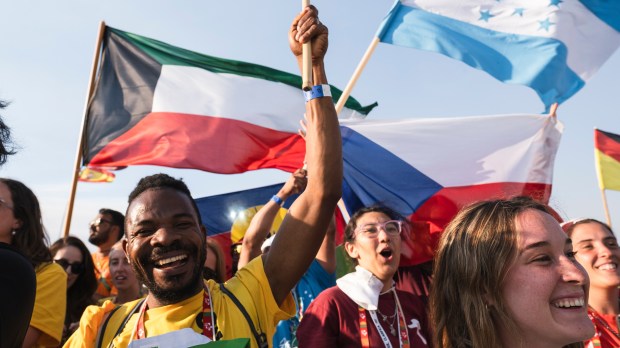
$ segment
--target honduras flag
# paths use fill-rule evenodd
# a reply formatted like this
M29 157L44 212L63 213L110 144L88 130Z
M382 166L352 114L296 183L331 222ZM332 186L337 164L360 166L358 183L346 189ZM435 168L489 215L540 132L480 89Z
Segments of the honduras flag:
M412 119L385 121L369 120L351 121L341 120L344 169L343 199L350 215L363 206L381 203L398 211L413 222L412 240L405 240L401 265L416 264L431 259L440 233L462 206L481 200L527 195L547 203L551 193L554 160L559 144L563 127L554 117L543 115L502 115L497 116L432 119Z
M461 61L475 68L485 71L500 81L528 86L535 90L547 108L555 102L561 103L569 98L584 86L586 80L590 78L620 45L620 1L614 0L471 0L465 1L443 0L398 0L382 23L377 35L381 42L437 52Z

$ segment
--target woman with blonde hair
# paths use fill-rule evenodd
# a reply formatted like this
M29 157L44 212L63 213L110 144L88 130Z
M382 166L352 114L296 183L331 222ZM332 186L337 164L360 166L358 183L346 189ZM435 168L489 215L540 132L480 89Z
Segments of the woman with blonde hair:
M101 305L106 300L111 300L115 305L120 305L143 297L142 286L136 276L134 271L129 262L122 246L124 239L121 239L112 246L109 255L109 262L110 274L112 277L112 283L117 290L117 294L109 298L101 299L100 301Z
M575 259L570 239L564 234L558 223L549 213L549 208L532 200L520 198L480 202L463 209L446 228L440 240L434 264L434 275L430 298L430 307L435 347L441 348L474 347L543 347L547 348L576 347L573 343L592 337L593 327L587 315L588 277L584 270Z
M618 290L620 283L620 270L618 266L620 262L620 248L612 230L606 223L593 219L575 219L562 224L563 229L573 241L577 261L584 267L590 278L590 295L588 303L588 314L595 327L595 335L584 342L589 347L598 347L607 348L620 347L619 320L620 322L620 302Z

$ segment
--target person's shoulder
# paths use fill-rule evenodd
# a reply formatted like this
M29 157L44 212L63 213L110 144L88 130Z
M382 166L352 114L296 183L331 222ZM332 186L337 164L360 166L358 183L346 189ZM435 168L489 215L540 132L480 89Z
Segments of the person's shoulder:
M396 293L400 302L403 303L408 303L422 308L426 307L425 302L420 296L412 293L408 291L396 289Z
M112 325L115 321L117 325L129 315L130 315L143 299L143 298L136 300L119 305L114 304L113 302L109 300L104 302L101 306L94 305L88 306L84 312L84 314L93 318L97 318L101 317L103 321L104 320L108 319Z
M263 258L259 256L250 261L250 262L240 269L237 272L234 276L227 280L224 284L226 285L233 284L237 282L244 282L248 280L248 278L263 280L267 280L264 269Z
M36 269L36 271L37 277L44 276L50 276L65 275L66 278L66 273L64 269L59 265L57 263L51 262L45 262L47 263L40 264Z
M326 289L319 294L313 302L315 301L334 302L340 302L344 299L348 299L348 296L337 286L333 286L331 287Z
M335 295L338 296L342 294L343 296L344 294L344 292L337 286L332 286L332 287L325 289L322 293L328 294L331 296Z

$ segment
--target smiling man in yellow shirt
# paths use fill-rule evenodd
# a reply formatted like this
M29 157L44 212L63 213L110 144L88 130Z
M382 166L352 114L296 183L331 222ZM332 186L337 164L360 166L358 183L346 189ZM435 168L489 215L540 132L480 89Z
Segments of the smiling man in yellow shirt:
M186 185L181 181L162 174L153 175L142 179L129 197L129 204L126 215L124 248L136 274L149 290L146 300L130 302L116 309L108 303L99 308L88 308L81 320L80 327L64 347L125 347L141 339L151 339L172 334L179 347L182 340L205 336L214 339L250 338L251 347L268 347L278 321L294 314L294 305L290 292L312 262L321 244L337 203L341 195L342 169L342 146L337 116L327 83L323 60L327 47L327 28L319 22L316 8L309 6L296 17L289 30L289 44L301 68L302 60L302 43L312 41L312 69L315 92L306 95L306 157L308 168L308 182L306 190L293 204L284 220L268 254L255 259L222 286L212 280L202 282L202 269L206 256L205 240L206 232L195 203Z

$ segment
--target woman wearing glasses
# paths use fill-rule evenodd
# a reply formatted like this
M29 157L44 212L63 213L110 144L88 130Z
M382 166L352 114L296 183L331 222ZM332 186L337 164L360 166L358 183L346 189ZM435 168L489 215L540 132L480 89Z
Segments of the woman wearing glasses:
M94 304L93 298L97 285L92 258L87 248L81 240L71 235L66 238L62 238L53 243L50 249L54 262L62 267L67 274L67 290L66 294L67 302L62 341L64 342L73 332L79 325L80 318L85 308L89 305Z
M43 346L57 346L60 342L63 329L63 321L65 316L67 277L61 267L53 263L51 255L47 245L47 236L42 225L42 218L38 200L32 191L21 182L5 178L0 178L0 241L9 244L22 253L30 262L35 269L36 277L36 291L35 302L29 327L22 347ZM3 299L4 302L12 299Z
M322 292L308 307L301 321L297 334L299 347L430 347L425 309L421 300L412 294L395 289L393 277L399 266L401 246L401 235L407 230L403 217L387 207L373 206L358 210L351 218L345 229L345 250L357 265L355 271L337 280L337 285Z
M618 289L620 285L620 249L617 240L609 226L595 219L577 219L562 224L562 228L572 240L576 259L586 270L590 279L590 284L588 304L588 314L595 327L595 335L586 342L586 347L601 347L605 348L620 347L619 323L620 319L620 303Z

